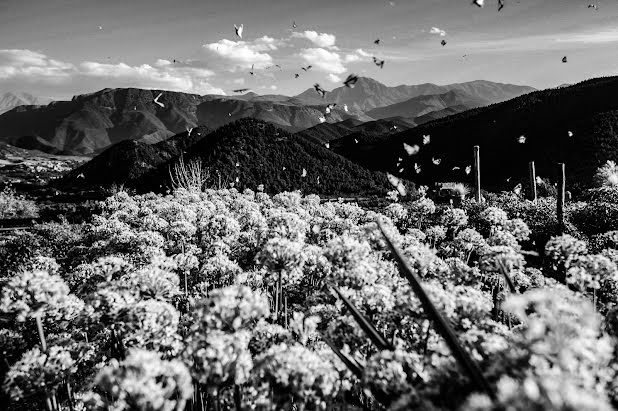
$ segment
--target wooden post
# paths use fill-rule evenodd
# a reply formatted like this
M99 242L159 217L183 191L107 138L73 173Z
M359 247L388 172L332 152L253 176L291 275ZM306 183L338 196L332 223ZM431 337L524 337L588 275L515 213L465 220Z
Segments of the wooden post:
M565 194L565 185L566 181L565 172L565 163L559 163L558 187L557 198L557 217L558 223L560 230L564 230L565 225L564 216Z
M537 195L536 174L535 165L534 161L530 161L529 164L529 174L531 191L530 196L531 196L531 200L536 203L537 199Z
M474 148L474 165L475 187L475 198L477 202L481 202L481 197L480 174L480 146L476 145Z

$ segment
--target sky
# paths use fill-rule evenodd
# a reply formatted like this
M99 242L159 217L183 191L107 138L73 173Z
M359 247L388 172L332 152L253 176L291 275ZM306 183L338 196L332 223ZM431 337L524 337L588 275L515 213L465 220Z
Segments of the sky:
M343 79L351 73L373 78L389 86L426 83L447 84L481 79L544 88L573 83L594 77L618 74L618 3L614 0L505 0L505 8L499 12L496 0L486 0L483 9L471 4L471 0L95 0L0 0L0 92L24 92L55 99L64 99L110 87L133 87L179 91L200 94L233 94L235 89L247 88L259 94L297 95L317 82L328 90L341 86ZM382 70L372 62L373 56L385 61ZM234 24L243 26L242 39L235 34ZM588 8L591 1L598 9ZM300 69L312 65L308 72ZM561 63L565 55L569 63Z

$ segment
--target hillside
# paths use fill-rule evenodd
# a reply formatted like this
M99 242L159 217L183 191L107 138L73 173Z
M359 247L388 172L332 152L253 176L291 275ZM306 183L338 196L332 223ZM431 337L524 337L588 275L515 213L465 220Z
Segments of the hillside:
M328 195L353 195L357 196L376 195L382 196L388 191L392 189L384 174L370 171L336 154L322 146L293 135L271 124L251 119L243 119L217 129L188 149L185 155L185 162L200 160L211 170L210 186L218 185L220 174L222 183L227 186L232 183L241 190L245 188L256 189L257 185L264 184L266 192L280 192L300 189L304 192ZM144 175L133 185L141 190L157 190L160 184L167 185L169 180L169 168L170 162ZM303 178L303 169L307 170L307 175Z
M272 123L291 132L297 131L321 124L320 118L322 117L329 123L335 123L349 118L361 121L369 121L373 119L361 113L354 114L345 112L342 107L335 107L329 114L325 113L326 103L322 100L314 105L304 105L288 101L268 101L261 98L266 96L245 96L237 98L222 97L203 102L197 108L197 117L198 123L212 128L216 128L243 118L251 118Z
M48 152L59 152L67 154L95 154L116 143L126 139L139 140L150 143L161 141L186 130L186 127L193 127L197 124L196 105L211 97L155 90L130 89L105 89L95 93L77 96L70 101L54 102L46 106L26 106L18 107L0 116L0 140L22 148L37 149ZM163 93L160 99L164 106L163 108L152 101L159 93Z
M413 127L417 124L411 120L398 117L389 118L366 122L359 122L353 119L346 120L336 123L323 123L296 133L297 136L308 139L310 141L318 143L324 143L339 139L345 136L356 134L364 134L372 136L385 135L391 135Z
M535 92L506 102L464 112L430 122L392 136L387 140L355 145L333 145L341 155L355 159L362 165L371 169L395 172L399 156L404 158L404 171L401 175L414 181L425 184L442 180L458 180L472 183L472 178L463 172L466 165L472 164L473 145L481 145L482 185L490 189L503 189L513 185L519 180L526 181L528 161L535 160L538 176L554 178L557 162L565 162L567 166L567 183L570 189L576 190L583 185L588 185L596 169L607 160L618 158L618 101L615 97L618 92L618 76L594 79L572 86ZM420 153L413 157L406 156L402 142L422 146ZM431 135L431 144L422 145L423 135ZM422 171L418 175L413 171L415 163L420 163ZM442 159L440 166L432 164L432 157ZM522 135L526 137L526 144L520 144L517 140ZM365 152L372 152L370 156L360 156ZM451 171L456 166L462 170ZM573 137L569 137L569 131L573 132Z
M32 95L28 93L22 92L21 93L15 92L6 92L0 96L0 115L14 108L19 106L30 105L41 105L50 103L52 99L37 97Z
M83 165L73 170L53 185L66 189L75 189L93 186L110 186L114 184L132 186L141 177L162 165L176 158L211 132L209 128L202 126L192 130L190 137L186 131L164 141L152 145L134 140L124 140L110 147Z
M461 90L452 90L442 94L417 96L399 103L373 109L365 113L376 119L382 119L397 116L407 118L415 118L435 112L457 107L459 111L490 105L492 101L479 98Z
M334 89L326 95L326 100L340 104L347 104L350 109L365 111L398 103L423 95L440 95L453 90L457 90L465 93L476 99L493 103L504 101L535 90L531 87L497 83L479 80L463 83L459 83L441 86L429 83L417 85L403 85L390 87L370 78L361 77L353 89L342 86ZM309 89L295 97L307 104L314 104L321 99L313 89Z

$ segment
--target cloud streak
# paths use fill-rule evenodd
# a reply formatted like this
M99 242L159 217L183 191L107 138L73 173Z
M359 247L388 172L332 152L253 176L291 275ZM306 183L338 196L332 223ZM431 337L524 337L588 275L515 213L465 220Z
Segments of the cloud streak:
M114 64L85 61L77 65L52 59L42 53L29 50L0 50L0 80L9 81L20 81L33 84L59 84L78 83L96 80L106 87L134 87L159 89L206 94L224 94L223 90L213 86L207 81L216 74L212 71L202 67L195 67L185 64L175 64L166 60L158 60L154 65L144 64L137 66L133 66L123 63Z

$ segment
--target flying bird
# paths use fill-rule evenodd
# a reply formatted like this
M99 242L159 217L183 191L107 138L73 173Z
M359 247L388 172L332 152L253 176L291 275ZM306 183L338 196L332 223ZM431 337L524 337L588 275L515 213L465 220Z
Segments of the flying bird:
M406 143L403 143L403 145L404 149L409 156L414 155L415 155L420 151L420 147L417 145L410 145Z
M568 62L567 57L568 56L564 56L562 59L562 63L566 63Z
M324 99L327 92L327 91L322 88L318 83L315 83L314 86L313 86L317 93L321 95L322 99L323 97Z
M338 104L334 103L331 103L327 105L325 110L326 114L332 113L331 112L331 110Z
M380 60L375 57L373 57L373 61L375 65L381 68L383 68L385 61L386 60Z
M295 73L294 77L297 78L299 78L299 74L297 73Z
M158 100L162 95L162 93L159 93L157 97L153 100L155 104L156 104L163 108L164 107L165 107L163 103L159 102Z
M393 175L389 173L387 173L387 177L388 179L390 184L393 185L398 192L401 196L405 196L406 194L406 189L403 183L400 179Z
M343 105L344 111L348 112L348 108L347 104L345 104Z
M355 138L354 141L355 139L355 144L358 144L359 140L358 142L358 139Z
M436 158L432 157L432 161L434 165L440 165L441 161L441 159L440 158Z
M374 44L379 45L380 41L380 39L376 39L374 42Z
M330 145L328 142L324 144L327 149L331 148L330 147Z
M458 166L454 166L452 169L453 171L462 169Z
M276 64L275 67L280 68L278 69L282 70L282 67L278 64Z
M294 20L292 26L293 28L297 28L297 25Z
M102 26L99 25L98 28L100 30L104 29L102 27Z
M305 168L303 168L302 175L302 177L306 177L307 176L307 172Z
M472 168L469 164L467 167L466 165L465 171L467 175L469 175L472 169Z
M234 25L236 35L240 38L242 38L243 28L244 28L242 23L240 26L238 26Z
M254 64L252 64L252 67L249 73L251 74L249 75L255 75L254 70Z
M522 136L518 137L517 142L520 144L525 144L526 142L526 137L524 135L520 135Z
M302 67L301 69L305 71L307 71L311 69L312 67L312 65L308 65L307 67Z
M188 135L189 136L190 136L193 129L195 128L191 127L192 128L187 127L186 128Z
M474 0L472 4L473 4L481 8L484 6L484 0Z
M346 79L343 84L347 87L350 88L354 88L359 78L356 74L350 74Z
M326 122L326 118L324 116L320 116L319 119L320 123L322 123Z
M418 164L416 162L414 165L415 171L418 175L421 171L421 166Z
M595 10L598 10L598 6L595 4L590 4L589 3L588 8L591 8Z
M247 88L241 88L243 89L238 89L232 90L236 93L244 93L250 90ZM230 115L231 117L231 113L227 113Z
M498 0L499 7L498 9L499 13L505 6L505 0Z
M441 45L444 46L447 44L446 40L443 39L441 42Z
M423 145L426 145L430 143L431 139L430 135L423 135Z

